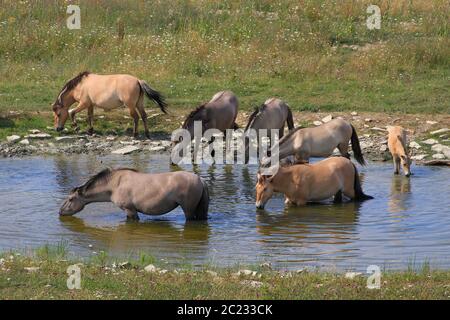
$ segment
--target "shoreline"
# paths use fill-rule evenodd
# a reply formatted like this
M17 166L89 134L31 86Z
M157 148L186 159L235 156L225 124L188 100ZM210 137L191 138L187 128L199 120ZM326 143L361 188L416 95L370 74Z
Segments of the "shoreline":
M206 265L198 269L186 268L175 268L165 265L160 267L154 257L144 256L137 260L107 262L100 257L85 260L67 259L62 247L45 247L34 251L33 255L23 255L16 252L0 253L0 294L3 299L197 299L324 299L450 299L450 292L448 285L450 278L450 270L431 269L426 263L419 269L409 269L402 271L380 271L380 288L372 289L367 288L370 273L349 272L345 274L320 270L301 269L294 271L273 270L268 263L246 267L215 267ZM80 289L67 289L69 267L78 269L80 276Z
M12 132L0 140L0 158L14 158L37 155L76 154L96 154L101 155L113 153L125 155L137 152L154 153L171 152L170 135L172 131L179 127L187 112L175 109L168 117L157 113L151 115L152 121L156 122L151 128L151 140L144 139L142 135L136 140L128 134L129 119L121 113L101 114L96 121L96 126L104 126L92 136L77 133L67 128L63 134L56 134L51 126L34 128L27 125L16 133ZM386 125L400 125L408 130L408 141L411 158L418 164L438 164L448 165L450 158L450 116L446 115L416 114L403 114L340 112L324 113L302 112L293 112L295 126L316 126L328 121L332 118L341 117L351 122L356 128L364 155L370 161L388 161L392 159L387 146L387 138ZM250 111L240 111L237 121L240 128L244 128ZM33 115L43 123L50 123L49 114ZM15 114L11 121L20 122L21 117Z

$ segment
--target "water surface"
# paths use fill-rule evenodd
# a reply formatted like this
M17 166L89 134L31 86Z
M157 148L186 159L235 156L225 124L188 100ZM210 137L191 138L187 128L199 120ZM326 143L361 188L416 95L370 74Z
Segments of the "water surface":
M60 218L57 213L62 200L72 187L82 184L88 177L106 166L130 166L146 172L161 172L170 170L168 155L151 155L138 154L130 156L96 156L84 155L53 157L34 157L0 160L0 250L31 248L66 240L70 251L77 255L90 256L103 249L112 255L123 256L145 252L174 263L232 265L238 263L251 264L269 261L276 267L292 269L311 266L341 270L355 269L364 271L371 263L390 269L402 269L414 264L418 266L424 263L440 268L450 268L450 170L446 168L416 166L412 168L414 177L393 176L391 163L372 163L361 169L364 191L376 198L363 203L325 204L285 208L281 194L270 199L265 211L256 211L254 204L255 166L232 165L200 166L195 171L208 182L211 198L209 220L205 222L186 222L180 208L166 215L155 217L142 215L139 223L126 222L125 214L111 204L91 204L76 216ZM184 170L194 169L185 165Z

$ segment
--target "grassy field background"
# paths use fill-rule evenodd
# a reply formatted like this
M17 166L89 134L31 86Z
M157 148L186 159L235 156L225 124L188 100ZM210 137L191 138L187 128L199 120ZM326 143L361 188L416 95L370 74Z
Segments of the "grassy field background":
M1 0L0 12L0 115L12 111L47 111L65 82L84 69L99 73L129 73L144 79L167 96L171 108L191 109L223 89L231 89L240 97L242 109L248 109L272 96L284 98L295 111L341 111L346 110L413 113L450 113L450 3L444 0L348 1L287 0L278 2L241 0L222 1L206 0L145 1L117 0L77 1L81 9L81 30L69 30L66 25L68 1L51 0L33 1ZM382 17L381 30L368 30L366 26L367 6L372 3L380 6Z

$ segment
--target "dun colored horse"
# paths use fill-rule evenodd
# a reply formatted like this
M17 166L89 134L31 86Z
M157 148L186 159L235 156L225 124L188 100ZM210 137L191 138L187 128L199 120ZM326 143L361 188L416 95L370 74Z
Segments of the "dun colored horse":
M285 204L304 205L308 202L313 202L325 200L334 196L334 202L342 202L342 194L355 201L361 201L374 198L363 193L360 182L359 176L355 166L349 159L342 157L331 157L314 164L301 164L279 168L276 174L269 176L258 174L258 180L256 186L256 207L262 210L275 191L285 194Z
M236 129L237 125L235 122L238 111L238 100L234 93L230 91L222 91L215 94L210 101L198 107L188 115L181 127L189 132L191 140L194 139L194 123L197 121L201 121L201 132L202 136L207 129L215 129L219 130L225 134L227 129ZM172 141L172 144L175 145L182 141L181 136L179 141ZM196 139L196 144L200 144L200 139ZM194 158L197 155L193 154Z
M127 213L127 219L138 220L138 212L150 215L161 215L167 213L181 205L187 220L200 220L207 219L209 196L207 185L196 174L182 171L165 173L151 174L140 173L132 169L122 168L113 170L105 169L89 179L86 183L73 189L61 207L59 214L64 216L74 214L82 210L87 204L95 202L112 202Z
M70 115L74 127L78 129L75 118L75 114L87 108L88 112L88 134L93 134L93 115L95 106L108 110L120 107L125 105L129 110L130 114L134 121L133 135L137 137L139 114L144 122L145 134L149 138L149 132L147 120L147 115L144 108L144 93L150 99L157 103L161 110L166 114L166 104L161 94L153 89L144 81L133 76L124 74L102 75L94 74L86 71L79 74L64 85L52 107L53 109L55 121L55 127L57 131L63 130L66 120ZM78 101L78 105L76 108L69 110L69 106Z
M388 126L388 147L392 155L394 163L394 173L399 175L400 164L406 177L409 177L411 174L410 167L411 161L408 155L406 146L407 142L406 130L399 126Z
M270 136L270 130L273 129L279 130L279 139L283 137L286 122L289 130L294 129L294 125L292 113L286 102L276 98L270 98L265 101L264 104L259 107L255 108L254 112L250 115L249 120L245 129L245 133L248 135L250 129L256 130L257 137L259 142L260 136L259 129L267 129L267 136ZM245 148L246 162L248 161L249 139L247 136L245 142Z
M280 140L278 145L279 149L279 156L280 160L285 158L291 155L295 156L298 162L308 162L310 157L329 157L337 146L342 156L349 158L348 149L350 139L355 159L362 165L366 165L362 154L357 134L353 126L348 122L342 119L337 118L330 121L317 127L309 128L297 128L289 133ZM267 157L262 162L263 165L267 165ZM272 148L272 151L277 145Z

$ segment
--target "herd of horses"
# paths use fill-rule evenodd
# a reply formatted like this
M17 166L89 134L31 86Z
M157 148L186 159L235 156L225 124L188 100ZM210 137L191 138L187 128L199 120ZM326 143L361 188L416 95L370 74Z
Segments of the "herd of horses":
M275 173L269 175L258 172L256 187L256 207L262 210L275 191L285 194L285 203L291 205L304 205L310 202L317 202L333 198L334 202L343 202L343 196L353 201L361 201L373 198L363 192L356 166L350 161L349 146L350 141L354 158L362 165L366 165L355 128L345 120L337 118L316 127L306 128L295 128L292 113L287 103L277 98L269 98L250 115L245 131L256 129L279 130L280 140L271 148L278 148L280 160L285 160ZM117 169L105 169L93 176L84 184L71 190L60 209L59 215L72 215L80 211L88 204L94 202L112 202L126 212L128 219L135 220L139 219L138 212L151 215L159 215L167 213L180 206L187 220L207 220L210 199L207 184L194 173L182 171L153 174L142 173L130 168ZM74 127L78 129L75 114L87 108L88 114L89 134L93 133L93 110L96 106L106 110L126 106L134 121L133 135L138 136L139 114L144 123L145 135L149 137L147 117L144 107L144 95L155 102L165 114L167 105L162 95L151 87L144 81L130 75L99 75L85 71L68 81L60 91L52 108L54 113L55 129L61 132L69 116ZM194 121L200 121L202 133L209 129L218 129L226 135L228 129L237 129L238 99L231 91L222 91L215 94L210 101L198 107L188 115L182 126L194 136ZM388 127L388 147L394 159L395 175L402 167L406 176L410 175L410 161L406 146L406 130L398 126ZM310 157L325 157L325 159L309 165ZM268 166L268 158L261 158L260 162L261 166ZM337 147L342 156L331 156ZM289 132L284 136L284 129L287 123ZM68 109L77 101L79 105L73 109ZM248 144L246 140L245 150L248 151ZM181 141L171 141L175 144Z

